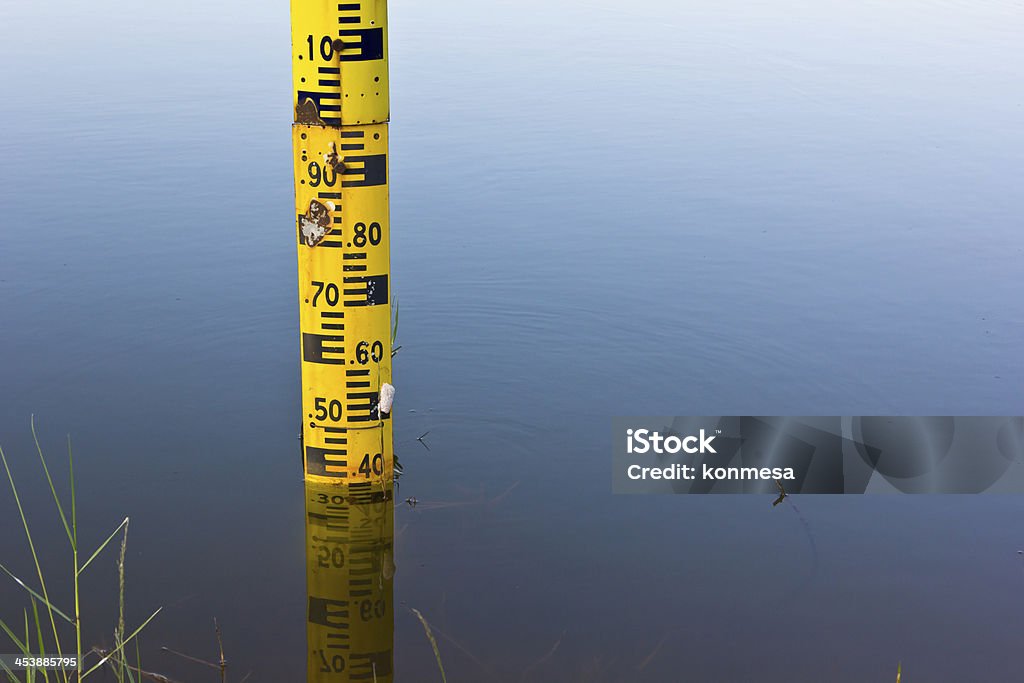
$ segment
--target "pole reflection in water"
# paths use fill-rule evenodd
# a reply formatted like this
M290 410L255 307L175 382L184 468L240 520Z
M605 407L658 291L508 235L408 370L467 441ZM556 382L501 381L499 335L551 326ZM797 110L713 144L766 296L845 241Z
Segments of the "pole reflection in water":
M395 568L393 560L394 522L393 491L367 485L343 486L306 481L305 488L306 499L307 629L307 674L309 683L339 683L349 681L367 681L385 683L393 681L393 652L394 632L393 587Z

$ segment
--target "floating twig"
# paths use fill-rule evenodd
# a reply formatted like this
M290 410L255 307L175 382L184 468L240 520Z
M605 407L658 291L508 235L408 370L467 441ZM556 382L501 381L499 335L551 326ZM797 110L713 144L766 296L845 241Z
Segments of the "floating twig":
M775 482L780 492L778 497L773 501L772 506L774 507L783 502L783 501L788 495L784 488L782 484L779 479L774 479L774 483Z
M525 668L520 677L520 681L523 682L527 680L527 673L539 667L552 657L558 648L566 632L565 631L558 637L548 652L539 659Z
M428 623L420 612L414 608L410 608L422 624L427 637L431 644L441 675L442 683L447 683L446 678L437 642Z

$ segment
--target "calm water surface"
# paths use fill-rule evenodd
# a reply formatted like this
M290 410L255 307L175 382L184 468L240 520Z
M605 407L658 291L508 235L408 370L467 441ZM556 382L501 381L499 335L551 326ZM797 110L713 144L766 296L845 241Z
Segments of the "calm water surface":
M1022 120L1024 7L1017 1L796 2L420 2L391 0L393 278L400 305L395 448L407 470L398 495L422 502L395 510L395 680L432 680L438 673L412 606L436 624L450 681L883 681L903 662L907 681L1024 680L1018 637L1024 627L1024 501L1015 497L800 498L797 512L758 497L614 497L610 494L609 419L616 414L1022 414L1024 326L1024 127ZM287 3L239 4L185 0L165 5L106 0L93 3L7 3L0 7L0 124L0 438L42 535L49 511L28 428L34 412L43 446L58 464L69 432L74 440L83 536L94 544L129 514L128 600L130 622L166 606L142 641L148 667L191 682L207 672L158 651L163 645L209 659L216 654L211 620L219 618L233 669L255 681L303 681L306 651L303 487L298 448L298 355ZM89 569L91 643L108 643L117 599L113 555ZM32 575L10 496L0 497L0 562ZM0 618L20 618L20 594L0 582ZM55 574L62 555L49 543L40 552Z

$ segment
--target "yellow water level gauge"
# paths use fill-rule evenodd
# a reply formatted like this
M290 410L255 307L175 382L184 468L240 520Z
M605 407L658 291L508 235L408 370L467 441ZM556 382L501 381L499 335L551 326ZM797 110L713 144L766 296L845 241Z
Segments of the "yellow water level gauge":
M307 478L346 484L391 482L393 468L390 410L393 391L391 372L391 298L389 196L387 44L386 3L382 1L355 3L292 0L294 93L293 156L295 190L295 241L298 251L298 285L300 316L304 470Z

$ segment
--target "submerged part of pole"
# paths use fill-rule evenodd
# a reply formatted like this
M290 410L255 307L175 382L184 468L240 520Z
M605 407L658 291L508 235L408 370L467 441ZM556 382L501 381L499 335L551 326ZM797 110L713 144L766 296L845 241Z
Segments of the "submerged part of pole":
M307 651L307 683L346 683L359 681L389 683L393 681L394 616L393 596L395 571L394 554L394 507L391 488L355 495L344 495L345 490L329 483L306 481Z

